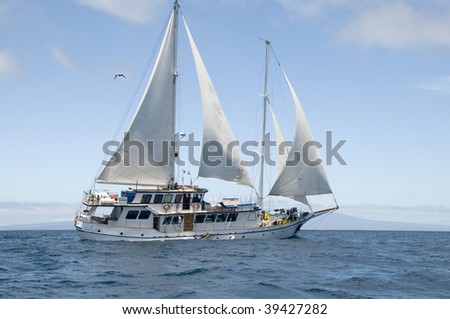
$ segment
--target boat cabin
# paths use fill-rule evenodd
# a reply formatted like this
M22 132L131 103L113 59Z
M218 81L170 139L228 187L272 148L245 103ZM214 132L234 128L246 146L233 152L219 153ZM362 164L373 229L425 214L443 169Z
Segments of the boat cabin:
M200 188L191 186L187 187L178 187L170 188L142 189L121 191L120 197L117 193L101 192L96 194L86 193L83 201L86 206L126 206L131 205L146 206L148 205L155 209L159 207L165 212L170 211L190 210L197 211L205 208L204 196L207 191L207 189Z

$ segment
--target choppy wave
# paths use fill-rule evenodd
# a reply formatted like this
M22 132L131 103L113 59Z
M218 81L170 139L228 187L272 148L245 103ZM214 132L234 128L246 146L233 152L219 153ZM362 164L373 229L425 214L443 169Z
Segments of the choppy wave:
M450 298L450 233L440 232L318 231L301 231L300 237L286 240L197 241L143 243L100 243L80 240L75 231L0 231L1 246L0 277L0 298Z

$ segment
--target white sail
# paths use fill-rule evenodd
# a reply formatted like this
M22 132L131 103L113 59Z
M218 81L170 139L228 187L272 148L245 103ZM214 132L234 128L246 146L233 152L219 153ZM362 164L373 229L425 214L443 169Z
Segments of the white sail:
M98 177L98 181L114 184L132 184L137 183L149 185L167 185L173 177L174 166L172 146L175 128L175 95L177 24L178 16L176 5L166 31L153 71L142 99L126 134L115 154Z
M271 106L270 107L271 114L272 118L272 121L274 128L276 140L276 146L278 158L277 162L278 172L279 176L282 173L288 157L288 149L287 149L285 140L280 127L273 110Z
M292 147L289 153L284 169L278 177L270 192L270 195L277 195L289 197L306 204L308 204L306 196L310 195L331 194L332 192L322 164L317 164L320 159L318 148L314 145L307 144L314 140L310 128L300 102L289 80L283 70L283 72L286 80L289 86L296 108L296 117L297 125ZM308 158L306 162L302 155L304 155L302 151L305 144L308 146Z
M210 163L204 161L205 150L202 150L202 159L200 165L198 174L200 177L215 178L227 181L231 181L248 186L253 187L252 183L246 168L241 165L241 155L238 147L230 147L236 142L213 85L199 52L190 32L185 20L183 19L185 25L195 62L201 94L203 115L203 141L204 149L210 142L212 152L215 152L217 146L222 148L222 155L218 156L214 155Z

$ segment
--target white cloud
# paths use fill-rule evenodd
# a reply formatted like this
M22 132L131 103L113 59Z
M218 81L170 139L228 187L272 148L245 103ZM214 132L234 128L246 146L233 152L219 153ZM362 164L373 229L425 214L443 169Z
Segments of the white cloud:
M278 0L283 7L288 11L291 16L302 16L315 17L323 13L327 9L338 6L347 6L352 2L349 0L306 0L302 1L294 0Z
M48 49L53 58L57 61L56 62L65 68L71 70L75 70L76 68L75 64L74 64L68 56L59 48L55 46L52 46L48 48Z
M13 55L13 54L6 50L0 49L0 80L5 80L17 78L22 73L21 69L18 64L17 60Z
M342 41L349 42L363 46L370 47L381 47L393 49L403 49L430 46L437 47L450 47L450 9L446 6L433 5L432 1L427 8L423 7L415 6L405 2L380 2L376 7L367 7L357 12L356 17L353 21L348 22L344 27L340 28L337 38Z
M414 87L422 90L429 91L437 93L446 93L450 94L450 76L442 76L440 77L436 77L426 81L419 83Z
M328 28L331 22L332 36L339 41L368 48L379 47L393 49L404 49L428 47L442 47L446 48L450 47L450 5L448 1L432 0L426 2L399 0L395 1L379 0L363 0L359 1L341 0L277 0L287 10L291 17L303 19L307 17L313 19L326 18Z
M167 4L166 0L91 0L77 0L78 4L88 6L94 9L102 11L132 23L144 24L153 19L161 6Z

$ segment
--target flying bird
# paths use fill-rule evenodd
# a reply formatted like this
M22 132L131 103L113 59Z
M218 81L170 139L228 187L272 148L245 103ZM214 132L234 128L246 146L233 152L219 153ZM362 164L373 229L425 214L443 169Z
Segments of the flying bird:
M126 79L126 78L124 74L116 74L114 78L115 79L118 77L122 77Z

